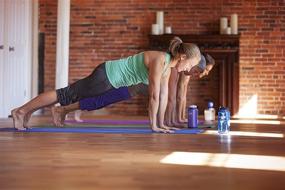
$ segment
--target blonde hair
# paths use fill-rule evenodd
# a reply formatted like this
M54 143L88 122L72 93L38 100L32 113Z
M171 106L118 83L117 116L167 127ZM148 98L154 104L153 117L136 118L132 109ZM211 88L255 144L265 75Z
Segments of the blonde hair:
M192 43L184 43L179 37L175 37L170 41L169 50L169 51L172 57L176 57L177 55L184 54L186 55L187 59L197 57L200 59L201 59L201 54L199 49L197 45Z

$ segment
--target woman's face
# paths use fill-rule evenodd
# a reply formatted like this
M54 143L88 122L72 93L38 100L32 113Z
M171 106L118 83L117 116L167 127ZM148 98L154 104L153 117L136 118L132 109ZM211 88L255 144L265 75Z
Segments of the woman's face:
M204 71L200 68L197 66L193 67L188 73L188 71L184 71L184 74L190 76L191 79L195 79L204 78L202 77L207 76L212 69L213 67L213 65L207 65Z
M202 74L202 69L201 69L197 66L193 67L188 73L188 71L184 71L184 74L191 77L189 78L191 79L199 79L200 77L201 72Z
M198 57L197 57L186 59L186 55L182 55L180 58L180 59L176 65L177 66L175 66L178 72L182 72L185 71L189 72L191 69L192 68L197 65L198 65L198 64L200 60Z

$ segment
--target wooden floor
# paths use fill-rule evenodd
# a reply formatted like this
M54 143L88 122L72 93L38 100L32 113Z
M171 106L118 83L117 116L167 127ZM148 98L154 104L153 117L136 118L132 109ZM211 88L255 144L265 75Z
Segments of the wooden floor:
M66 133L38 133L0 132L0 190L18 189L22 190L63 189L71 190L88 189L152 189L218 189L222 190L237 189L267 189L285 189L285 171L284 167L285 149L285 125L243 124L232 124L232 131L255 132L263 132L282 135L278 137L254 136L243 135L245 136L231 135L231 141L221 140L221 136L210 134L182 135L152 134L74 134ZM273 158L277 157L284 161L279 163L281 169L270 169L270 164L277 164L268 162L269 169L248 169L263 160L256 159L243 168L226 167L222 164L217 167L211 167L206 161L199 165L189 164L167 164L159 162L164 158L174 152L191 153L211 153L215 154L224 153L231 155L241 155L270 156L264 158ZM12 127L12 119L1 119L0 127ZM33 124L51 122L44 117L33 118ZM184 157L191 161L191 157ZM241 156L240 161L244 161Z

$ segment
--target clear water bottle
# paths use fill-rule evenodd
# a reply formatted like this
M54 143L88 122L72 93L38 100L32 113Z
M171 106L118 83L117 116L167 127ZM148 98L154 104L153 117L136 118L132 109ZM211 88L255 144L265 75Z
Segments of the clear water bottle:
M228 131L230 130L230 111L227 109L226 108L227 117Z
M227 134L230 130L230 113L228 109L224 107L220 107L219 111L218 112L218 133L221 134Z
M208 108L204 110L204 116L205 122L206 124L210 124L214 123L215 119L215 114L214 103L210 101L209 103L208 101Z
M188 108L188 128L197 128L198 126L198 109L196 105L190 105Z

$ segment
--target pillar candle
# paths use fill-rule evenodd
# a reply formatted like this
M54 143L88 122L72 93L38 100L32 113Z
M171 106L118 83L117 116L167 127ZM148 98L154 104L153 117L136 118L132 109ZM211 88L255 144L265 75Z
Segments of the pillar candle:
M156 24L160 25L159 26L159 34L163 34L164 32L164 12L162 11L158 11L156 14Z
M166 26L168 27L165 27L165 33L167 34L171 34L172 32L172 31L170 26Z
M157 24L152 24L152 29L151 34L155 35L159 35L160 34L159 29L159 25Z
M228 22L227 17L221 17L220 20L220 34L225 34L228 26Z
M234 34L238 34L238 15L236 14L232 14L231 16L231 20L230 24L231 28L231 33Z
M227 27L226 29L226 33L224 34L231 34L231 27Z

